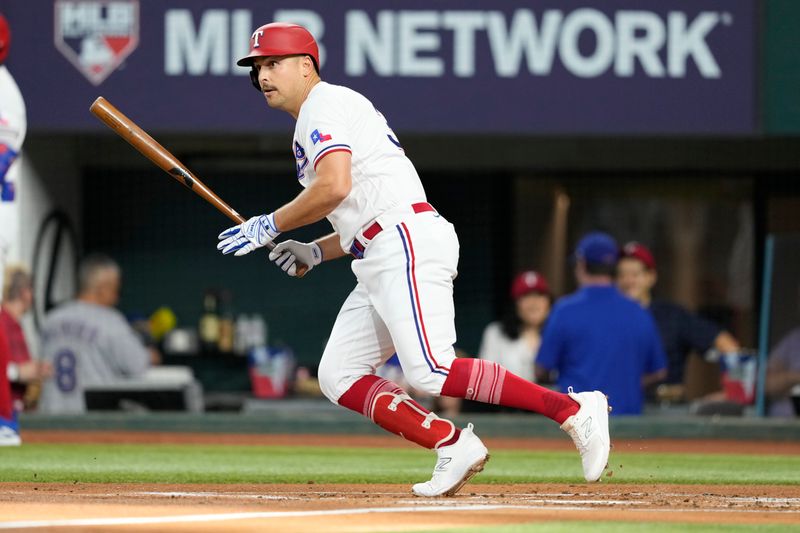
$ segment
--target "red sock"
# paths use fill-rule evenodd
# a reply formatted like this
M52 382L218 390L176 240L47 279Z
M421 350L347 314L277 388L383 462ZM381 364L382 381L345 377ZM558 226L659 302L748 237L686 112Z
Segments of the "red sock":
M526 410L539 413L561 424L570 416L576 414L579 408L578 404L567 395L547 389L516 376L497 363L479 359L460 358L453 361L450 371L441 391L442 395L473 400Z
M337 402L343 406L367 417L384 429L429 449L435 449L455 443L461 432L452 422L438 417L412 399L396 384L373 375L366 375L354 383Z

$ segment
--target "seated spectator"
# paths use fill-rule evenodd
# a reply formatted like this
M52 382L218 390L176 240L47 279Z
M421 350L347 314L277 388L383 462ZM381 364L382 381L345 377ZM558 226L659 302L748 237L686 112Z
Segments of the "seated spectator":
M535 367L534 362L541 343L541 332L550 311L552 297L546 279L540 274L534 271L525 271L516 276L512 283L511 294L513 305L502 321L493 322L485 328L479 351L479 358L497 362L513 373L529 381L535 382Z
M27 270L20 266L8 266L5 271L2 304L0 308L0 327L8 343L9 355L9 361L7 367L7 374L11 385L12 399L15 411L19 412L25 409L26 393L29 389L38 391L38 386L31 386L48 377L52 374L52 367L46 362L32 359L28 347L20 322L22 318L33 306L33 286L31 276ZM36 401L29 397L28 402Z
M607 394L615 415L641 414L643 405L644 387L666 376L666 361L656 327L650 315L635 302L624 296L613 284L613 277L618 255L618 247L613 238L605 233L593 232L583 237L577 245L574 257L576 278L580 288L577 292L560 299L555 305L545 328L541 346L536 361L538 378L546 379L550 372L557 371L557 381L562 392L571 387L576 391L599 390Z
M121 279L119 267L115 261L104 255L97 254L86 257L79 266L78 295L77 300L63 304L47 314L42 327L42 357L53 365L55 378L44 383L40 400L39 411L47 413L81 413L86 411L84 392L88 388L112 384L124 380L142 376L151 364L152 355L119 311L114 308L118 301Z
M766 382L766 394L770 401L769 415L779 417L791 417L800 415L794 408L792 398L792 390L800 385L800 326L789 332L771 352L767 369Z
M682 384L684 380L684 370L688 356L694 351L701 355L713 348L722 353L738 352L741 346L732 335L713 323L692 313L680 305L663 300L653 299L652 291L657 281L656 261L648 248L638 242L629 242L622 249L617 270L616 282L621 291L631 298L637 301L650 312L658 328L667 358L668 370L665 382L669 384Z

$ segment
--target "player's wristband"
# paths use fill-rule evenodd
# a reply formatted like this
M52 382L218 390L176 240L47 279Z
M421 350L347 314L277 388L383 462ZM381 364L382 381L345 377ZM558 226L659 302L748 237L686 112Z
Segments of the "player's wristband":
M323 254L322 249L316 241L311 243L312 256L314 264L313 266L318 265L325 260Z

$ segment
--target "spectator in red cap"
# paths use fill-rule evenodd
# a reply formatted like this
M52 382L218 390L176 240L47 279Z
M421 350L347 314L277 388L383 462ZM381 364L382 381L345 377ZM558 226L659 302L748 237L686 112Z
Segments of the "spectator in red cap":
M628 243L622 248L617 268L616 282L622 292L638 302L652 314L658 328L668 360L667 384L681 384L684 380L684 367L689 354L693 351L703 354L712 348L723 353L736 352L740 351L740 345L732 335L713 323L692 313L680 305L663 300L653 299L652 291L657 281L656 263L653 255L647 247L640 243L634 241Z
M552 296L547 281L540 273L533 271L526 271L517 275L513 280L510 293L513 301L513 306L502 320L489 324L484 331L479 353L480 358L497 362L512 372L530 381L535 381L534 363L541 341L541 331L550 311Z

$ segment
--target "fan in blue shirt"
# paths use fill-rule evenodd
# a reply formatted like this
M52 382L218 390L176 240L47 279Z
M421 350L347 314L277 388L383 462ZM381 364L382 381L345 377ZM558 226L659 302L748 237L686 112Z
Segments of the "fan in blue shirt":
M546 326L536 362L541 376L557 370L557 382L562 391L572 386L576 391L600 390L607 394L615 415L636 415L642 412L645 386L663 379L666 374L666 359L660 338L652 317L639 304L624 296L613 284L613 275L618 256L618 247L613 238L605 233L593 232L582 238L575 250L575 274L580 287L578 291L559 300L556 304Z

